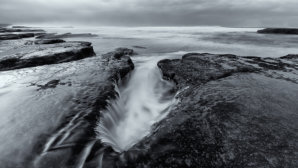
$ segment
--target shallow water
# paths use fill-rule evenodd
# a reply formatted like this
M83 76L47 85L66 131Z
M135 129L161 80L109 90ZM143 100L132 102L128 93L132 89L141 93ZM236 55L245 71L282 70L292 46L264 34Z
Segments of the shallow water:
M87 40L92 42L95 50L98 54L107 52L119 47L123 47L142 46L147 48L145 49L137 49L135 50L141 54L146 53L155 54L181 52L194 52L209 53L234 54L242 56L278 57L293 53L298 53L297 42L298 44L298 36L288 35L256 34L256 31L260 28L236 28L214 27L79 27L75 28L46 28L47 31L52 32L67 33L65 32L82 33L90 33L97 34L99 37L89 38L79 38L74 40Z

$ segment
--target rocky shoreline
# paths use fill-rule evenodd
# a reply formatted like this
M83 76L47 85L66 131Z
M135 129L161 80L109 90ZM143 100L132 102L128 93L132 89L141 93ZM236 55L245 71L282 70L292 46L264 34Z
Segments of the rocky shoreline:
M5 152L0 153L0 160L1 166L9 168L20 167L52 168L63 167L82 167L87 168L100 167L171 167L175 168L192 167L298 167L298 113L298 104L298 55L292 54L278 58L264 58L251 56L243 57L230 54L219 55L207 53L187 53L180 59L168 59L159 61L157 65L162 73L164 79L174 82L176 86L172 92L177 92L177 102L167 117L154 125L150 134L127 151L120 153L115 152L111 147L103 145L97 137L95 129L101 116L101 112L105 110L110 100L115 99L118 95L115 89L115 84L126 77L134 68L131 58L135 53L132 49L124 48L119 48L106 54L96 55L91 43L79 41L67 41L66 38L79 37L94 37L94 34L49 34L44 31L20 26L9 28L0 28L0 68L0 99L1 109L0 150ZM140 45L133 48L145 49ZM32 35L27 38L27 32Z
M82 166L89 155L88 150L95 149L101 150L103 146L96 136L95 130L102 110L107 106L108 100L115 98L117 94L115 90L115 83L126 76L126 75L135 68L129 56L133 54L133 50L125 48L120 48L106 54L96 56L91 43L87 42L75 42L52 38L41 38L43 39L13 40L5 40L0 42L1 51L0 72L1 85L0 86L0 101L1 107L0 114L2 117L0 134L2 138L1 139L0 151L6 151L0 154L1 167L47 167L49 168Z
M154 132L123 155L124 160L119 159L115 167L244 167L294 167L298 165L298 151L297 114L298 108L296 100L298 99L298 60L296 55L290 55L279 58L241 57L233 55L217 55L206 53L191 53L184 55L181 59L163 60L158 63L165 79L176 83L177 88L180 92L177 97L180 101L173 109L166 119L155 125Z

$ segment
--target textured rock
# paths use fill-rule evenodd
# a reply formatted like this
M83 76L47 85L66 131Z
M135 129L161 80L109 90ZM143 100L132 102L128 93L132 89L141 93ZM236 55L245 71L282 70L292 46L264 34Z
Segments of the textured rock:
M34 167L38 168L45 167L49 168L66 167L82 167L89 159L89 152L95 148L99 150L104 147L96 138L95 128L99 118L101 111L105 109L109 99L114 99L116 95L114 82L122 78L132 70L134 66L131 60L126 54L118 59L98 56L70 62L6 71L0 72L0 78L4 79L0 84L0 103L1 107L0 112L1 117L0 125L2 129L0 131L0 151L6 151L0 154L1 167ZM90 152L90 158L95 157L96 153ZM10 141L14 139L18 141Z
M14 28L8 28L0 27L0 33L7 33L22 32L44 32L44 30L40 29L29 29L24 27L20 28L22 27L17 28L13 27Z
M297 60L298 58L298 54L291 54L281 57L283 59L293 59Z
M70 38L85 37L96 37L97 35L89 33L74 34L70 33L61 34L51 33L45 33L47 34L43 34L36 37L38 39L57 39Z
M115 51L104 54L103 57L110 58L114 58L119 59L124 55L129 55L129 56L133 55L134 51L132 49L124 48L117 48Z
M90 43L86 42L67 42L63 43L45 45L29 46L28 45L27 50L28 51L20 50L22 52L16 52L19 50L12 49L12 51L8 51L1 53L4 55L0 60L0 71L31 67L50 64L54 64L63 62L67 62L81 59L95 55L93 48Z
M33 42L36 44L53 44L60 43L64 43L65 41L61 39L44 39L42 40L37 40Z
M265 29L260 30L256 31L259 33L268 34L291 34L298 35L298 29L294 28L267 28Z
M27 38L33 37L36 35L33 33L23 33L21 34L0 34L0 40L12 40L16 39Z
M298 118L298 65L296 56L291 59L248 57L240 57L233 55L220 55L191 53L186 55L182 59L170 60L163 60L158 63L165 79L175 81L179 93L177 97L180 101L165 119L155 125L152 134L143 140L128 151L113 159L113 167L171 167L175 168L186 167L283 167L289 168L298 166L298 126L297 122Z

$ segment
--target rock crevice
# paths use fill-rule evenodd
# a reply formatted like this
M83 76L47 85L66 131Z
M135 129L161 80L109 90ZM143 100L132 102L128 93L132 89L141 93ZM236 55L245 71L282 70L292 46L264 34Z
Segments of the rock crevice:
M240 57L228 54L223 55L190 53L186 55L181 59L163 60L158 63L165 79L175 81L178 89L184 89L176 96L180 101L172 110L167 118L156 124L151 135L147 137L117 159L114 167L242 167L296 167L298 158L296 151L298 150L297 115L298 108L297 104L298 82L297 58L290 55L280 58Z

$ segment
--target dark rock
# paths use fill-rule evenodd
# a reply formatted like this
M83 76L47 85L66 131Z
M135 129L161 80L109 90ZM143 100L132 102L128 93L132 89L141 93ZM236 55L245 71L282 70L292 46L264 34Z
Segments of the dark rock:
M27 41L23 44L26 45L33 45L34 43L34 41L29 41L31 40Z
M31 27L23 26L12 26L12 28L18 28L16 29L21 28L29 28Z
M0 29L0 33L9 33L16 32L20 32L23 30L19 29L14 29L1 27Z
M298 59L298 54L288 54L288 55L281 57L281 59Z
M148 49L146 47L140 46L133 46L134 48L143 49Z
M47 34L43 34L36 37L38 39L56 39L71 38L86 37L97 37L97 35L89 33L74 34L70 33L61 34L51 33L45 33Z
M298 29L296 28L265 28L267 29L258 30L257 33L268 34L291 34L298 35Z
M0 71L7 70L17 69L22 68L38 66L42 65L55 64L59 63L72 61L81 59L95 55L93 48L89 42L64 42L66 43L61 43L49 45L41 45L35 48L33 48L27 52L23 51L20 53L11 54L11 52L8 52L12 55L7 55L0 59Z
M60 80L55 80L55 79L50 81L44 85L36 85L41 88L39 89L43 89L56 88L56 87L60 82Z
M298 122L298 107L297 103L298 95L298 64L292 61L292 59L286 60L279 58L240 57L232 55L216 55L205 53L201 54L191 53L185 55L180 59L159 61L158 65L166 79L175 81L180 92L177 97L180 100L166 118L154 126L152 134L118 157L114 157L113 167L201 167L285 167L289 168L298 166Z
M236 64L233 60L239 58L233 55L217 55L215 56L211 54L207 53L197 54L199 53L190 53L183 56L181 60L177 59L173 60L163 60L158 63L158 66L162 71L164 78L172 80L177 83L179 87L180 83L185 82L196 84L200 84L208 82L211 80L216 80L220 78L226 77L239 72L254 72L260 70L256 67L248 64L246 65ZM175 71L173 71L174 67L182 67L178 69L175 68ZM186 76L182 74L188 73Z
M33 43L38 44L53 44L60 43L64 43L65 41L61 39L44 39L42 40L37 40Z
M135 53L134 52L132 49L124 48L117 48L115 51L104 54L103 57L110 58L114 58L119 59L124 56L131 56Z
M44 32L44 30L40 29L31 29L23 28L21 29L17 28L19 29L15 28L2 28L4 27L0 28L0 33L7 33L22 32Z
M62 82L59 80L56 79L52 80L48 82L45 84L39 84L33 83L29 86L35 86L40 87L36 90L38 91L41 90L50 89L52 88L53 89L57 87L59 85L63 85L72 86L71 82L67 81L69 82Z
M1 34L0 36L0 40L12 40L26 38L34 37L35 36L34 33L23 33L21 34Z

